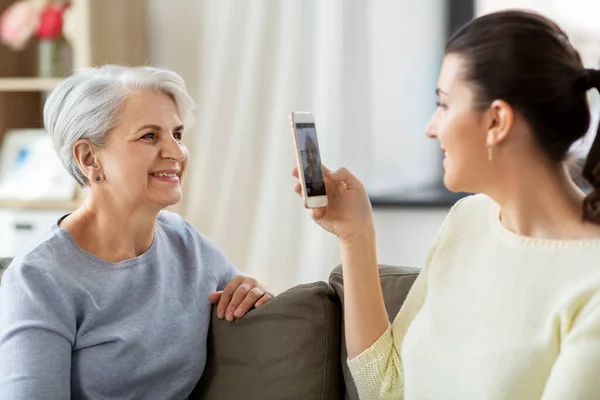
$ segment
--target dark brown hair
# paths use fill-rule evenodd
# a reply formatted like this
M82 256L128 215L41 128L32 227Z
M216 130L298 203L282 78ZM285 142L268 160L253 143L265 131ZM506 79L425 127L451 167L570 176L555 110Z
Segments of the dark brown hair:
M465 61L464 79L471 84L475 92L475 107L480 111L486 109L495 100L504 100L525 118L531 128L537 144L552 162L559 163L564 161L572 144L585 135L590 126L590 113L586 92L592 88L600 89L600 71L584 69L580 56L570 43L566 34L555 23L540 15L522 11L503 11L482 16L471 21L460 29L451 37L446 46L446 54L459 54ZM582 174L594 189L584 200L583 219L600 224L600 134L597 133Z

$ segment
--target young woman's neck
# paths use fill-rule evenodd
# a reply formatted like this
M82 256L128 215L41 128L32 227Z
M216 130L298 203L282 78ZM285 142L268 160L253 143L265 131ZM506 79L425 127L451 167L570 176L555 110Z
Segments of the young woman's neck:
M528 166L520 165L514 162L502 169L502 174L496 177L494 185L490 187L489 194L501 207L501 220L504 226L510 230L520 235L540 238L563 239L577 239L598 235L600 227L588 227L582 220L582 205L585 195L574 183L564 165L553 166L547 163L532 161Z

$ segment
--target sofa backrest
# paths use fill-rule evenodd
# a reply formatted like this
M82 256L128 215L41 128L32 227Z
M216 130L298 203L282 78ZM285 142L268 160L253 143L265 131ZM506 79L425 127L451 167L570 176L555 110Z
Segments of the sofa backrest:
M323 399L343 400L345 391L340 361L341 357L341 306L333 288L324 281L297 286L279 295L269 303L248 313L245 317L232 323L217 318L214 308L209 331L207 361L204 373L190 399L209 399L230 400L251 399L270 400Z
M207 363L202 377L190 399L227 400L251 399L270 400L358 400L357 392L347 366L347 355L343 330L343 317L342 312L344 291L341 267L332 270L329 283L321 282L296 286L281 294L261 308L253 310L242 319L232 323L218 319L214 307L208 338ZM394 319L420 270L413 268L380 266L380 277L386 306L390 320Z

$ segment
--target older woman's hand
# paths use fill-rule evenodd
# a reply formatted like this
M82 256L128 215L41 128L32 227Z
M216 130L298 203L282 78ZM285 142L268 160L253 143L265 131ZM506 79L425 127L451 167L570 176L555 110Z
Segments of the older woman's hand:
M266 290L266 288L254 279L246 276L238 275L232 279L222 291L211 293L208 298L212 304L218 304L217 311L218 318L222 319L224 318L231 322L238 318L242 318L252 307L258 308L273 299L274 295Z

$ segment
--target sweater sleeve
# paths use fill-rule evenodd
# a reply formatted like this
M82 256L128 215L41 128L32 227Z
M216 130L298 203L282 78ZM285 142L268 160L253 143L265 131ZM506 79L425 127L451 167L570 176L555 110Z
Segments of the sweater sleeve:
M199 240L201 244L201 253L203 262L217 281L217 290L223 290L228 283L236 276L243 274L234 265L223 252L218 249L214 243L199 233L198 234Z
M42 398L47 399L69 399L71 380L71 352L75 322L66 300L55 279L43 269L22 265L14 265L4 273L0 287L0 399L10 399Z
M373 343L370 347L356 357L348 360L348 366L355 382L361 400L376 399L385 400L402 399L404 391L403 370L401 351L403 340L409 326L419 310L425 297L427 288L427 275L428 271L426 266L420 273L412 287L402 307L394 321L377 341Z
M598 398L600 385L598 381L600 366L600 292L594 299L586 304L574 321L573 327L562 341L559 355L553 367L545 387L542 400L557 400L561 399L584 400Z
M425 265L411 288L407 297L398 314L393 322L377 341L362 353L352 359L348 359L348 366L355 382L360 399L365 400L377 399L381 400L404 399L404 373L401 350L405 335L410 325L420 310L427 294L428 278L432 259L442 252L446 241L455 239L451 230L457 219L458 211L465 199L461 199L451 209L440 228L428 255Z
M241 272L230 260L211 240L196 229L193 225L176 214L168 213L162 211L162 215L166 217L171 216L182 223L187 233L186 237L191 238L193 246L198 249L200 258L204 266L214 278L217 282L217 291L223 290L228 283L237 275L243 275Z

